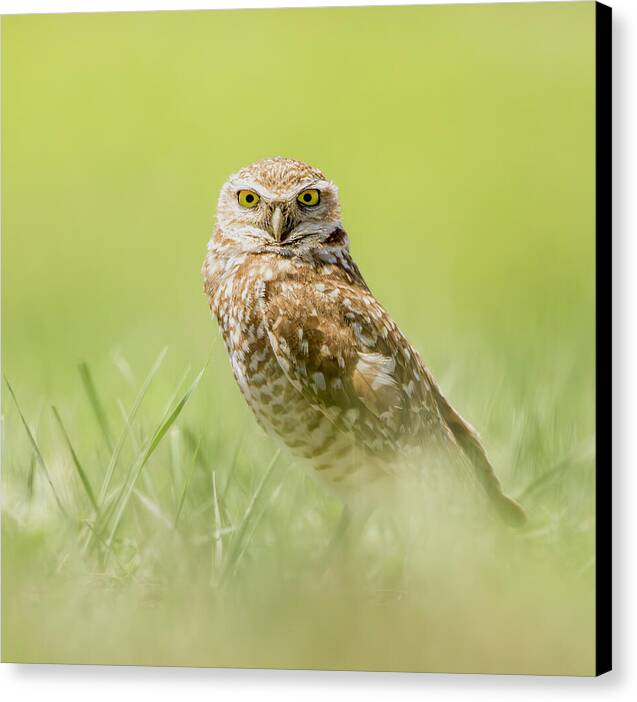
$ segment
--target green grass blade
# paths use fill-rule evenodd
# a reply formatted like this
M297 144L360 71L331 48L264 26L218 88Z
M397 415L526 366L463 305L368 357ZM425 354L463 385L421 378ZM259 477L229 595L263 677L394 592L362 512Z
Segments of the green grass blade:
M214 541L215 545L214 556L215 571L219 569L221 565L223 557L223 548L221 516L217 492L216 481L216 471L212 471L212 485L215 525L215 536Z
M241 447L246 433L244 424L235 446L223 489L222 492L222 501L225 501L237 463Z
M130 480L123 486L116 511L113 518L113 522L107 542L110 553L114 539L136 483L141 474L144 467L170 428L176 420L199 383L204 372L204 367L197 376L194 381L170 413L159 425L145 450L138 459L133 468Z
M240 556L245 550L243 546L244 539L253 513L258 500L275 467L282 450L277 449L263 475L250 501L242 519L234 539L221 576L221 582L223 582L229 573L234 570Z
M56 407L52 406L52 411L64 439L81 482L96 513L99 513L99 507L89 480L87 475L79 459L64 425L61 417Z
M65 517L70 517L62 502L51 478L50 472L45 461L38 444L23 414L14 391L5 375L4 377L5 382L17 409L21 420L32 446L38 461L46 479L50 486L55 499L61 512L63 513Z
M173 527L172 521L167 517L158 504L140 490L135 487L133 494L151 515L157 519L162 525L169 529Z
M181 412L198 384L205 370L202 369L193 383L180 400L169 415L162 423L155 433L144 455L144 463L147 461Z
M234 562L233 568L233 572L235 572L243 556L247 550L253 537L259 526L264 515L276 501L281 490L282 483L280 481L279 483L272 492L270 497L267 503L255 517L251 521L250 527L240 547Z
M176 527L178 523L185 503L185 499L193 477L197 464L201 443L201 437L199 437L191 461L191 466L182 491L174 520L174 527Z
M180 389L185 382L191 371L191 366L189 365L180 379L171 398L167 402L162 416L162 420L168 416L179 394Z
M91 521L85 520L83 524L90 532L94 534L95 541L99 543L105 548L106 544L101 535L96 532L94 525L89 522ZM126 570L120 559L115 554L115 561L117 565L120 570L121 574L125 574Z
M99 426L101 430L108 448L112 452L113 446L110 429L105 411L100 399L90 370L86 362L79 363L78 368L83 385Z
M102 505L109 488L122 450L130 431L139 409L155 376L159 369L167 353L167 346L160 353L145 379L143 384L126 419L124 427L118 438L116 445L112 453L98 496L98 505Z
M37 463L37 460L34 454L31 455L29 462L29 468L27 476L27 486L28 490L29 498L32 499L34 495L34 483L35 471Z
M136 397L129 413L123 411L124 419L124 425L111 455L97 499L101 511L99 522L89 536L84 545L84 552L88 549L92 541L97 544L96 534L101 535L109 521L117 504L117 500L109 500L107 505L105 505L106 496L112 481L122 451L128 437L135 439L132 427L139 410L151 384L166 355L168 348L165 347L158 356L145 379Z

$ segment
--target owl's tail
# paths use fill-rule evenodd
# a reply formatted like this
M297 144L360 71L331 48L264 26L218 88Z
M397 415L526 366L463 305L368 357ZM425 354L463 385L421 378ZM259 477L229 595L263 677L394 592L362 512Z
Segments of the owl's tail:
M432 385L441 414L453 434L455 439L471 462L475 470L478 479L498 514L505 522L512 526L519 527L523 526L527 520L526 512L520 504L505 494L499 481L474 428L455 411L434 383Z

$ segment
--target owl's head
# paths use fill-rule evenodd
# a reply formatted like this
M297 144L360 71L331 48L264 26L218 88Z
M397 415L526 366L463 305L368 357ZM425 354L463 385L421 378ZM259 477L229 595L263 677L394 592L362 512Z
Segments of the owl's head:
M287 158L278 157L258 161L232 175L222 187L217 205L217 223L226 238L231 238L245 245L281 247L288 248L313 242L318 244L340 226L340 207L337 187L325 177L321 171L305 163Z

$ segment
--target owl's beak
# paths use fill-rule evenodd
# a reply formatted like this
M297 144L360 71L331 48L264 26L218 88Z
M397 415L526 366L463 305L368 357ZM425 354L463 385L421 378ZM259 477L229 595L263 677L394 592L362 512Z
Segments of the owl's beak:
M276 207L272 215L271 223L272 233L276 242L281 241L281 236L284 222L284 218L280 207Z

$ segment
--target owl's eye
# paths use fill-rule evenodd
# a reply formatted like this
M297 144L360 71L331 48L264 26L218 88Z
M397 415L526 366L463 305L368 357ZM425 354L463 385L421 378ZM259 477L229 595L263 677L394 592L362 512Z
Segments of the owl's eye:
M297 197L297 201L303 205L308 206L315 206L319 204L320 200L320 194L319 190L315 189L306 189L300 193Z
M239 190L238 194L238 198L239 204L243 207L247 208L251 208L257 205L260 200L260 196L253 191L249 190Z

